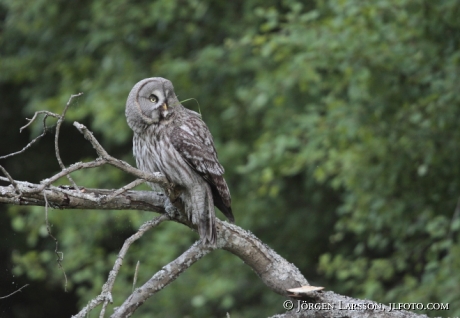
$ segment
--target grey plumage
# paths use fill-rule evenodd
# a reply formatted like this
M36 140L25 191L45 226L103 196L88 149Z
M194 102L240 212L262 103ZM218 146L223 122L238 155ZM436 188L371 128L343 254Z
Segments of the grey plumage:
M214 205L219 208L230 221L234 222L231 206L231 196L227 185L223 177L224 169L218 160L216 151L210 131L202 120L199 114L184 107L176 97L172 83L166 79L157 77L142 80L133 87L128 97L125 112L129 126L134 131L133 146L133 151L138 168L147 172L160 172L165 175L167 179L183 188L182 198L187 216L193 224L197 225L200 236L203 241L213 245L216 245L216 235Z

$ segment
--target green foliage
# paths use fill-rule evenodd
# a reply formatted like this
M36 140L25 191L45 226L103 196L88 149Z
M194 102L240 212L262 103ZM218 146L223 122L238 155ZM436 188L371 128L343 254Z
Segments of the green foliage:
M460 4L454 0L390 0L368 1L354 0L301 2L295 1L126 1L0 1L0 87L14 87L5 93L6 101L18 100L27 117L40 108L60 112L72 93L86 93L68 112L69 120L86 121L110 153L131 162L130 131L124 119L124 104L130 88L141 78L160 75L173 81L180 100L197 98L202 115L213 134L232 194L237 224L253 232L299 268L311 282L348 295L383 302L449 302L451 310L434 314L450 316L460 315L460 282L459 212L454 213L460 193L460 131L457 126L460 115ZM208 256L140 308L135 317L172 316L223 316L228 310L232 317L266 316L281 311L282 298L269 292L239 259L221 250ZM53 232L59 239L71 290L78 294L80 307L99 292L121 244L142 222L152 217L149 213L126 211L49 211ZM54 243L47 235L42 208L9 207L10 228L25 239L22 249L10 253L15 273L60 287L64 281L54 261ZM115 307L130 293L135 263L140 260L139 285L184 250L198 236L180 225L164 224L144 236L130 251L114 289ZM82 171L74 176L81 186L115 188L131 180L114 169L105 167L94 172ZM67 163L95 157L89 148L81 152L65 134L61 146ZM52 149L41 166L37 160L37 170L56 171ZM6 166L13 175L20 175L21 168L10 160ZM184 105L198 111L198 104L190 100ZM14 106L4 103L0 112Z

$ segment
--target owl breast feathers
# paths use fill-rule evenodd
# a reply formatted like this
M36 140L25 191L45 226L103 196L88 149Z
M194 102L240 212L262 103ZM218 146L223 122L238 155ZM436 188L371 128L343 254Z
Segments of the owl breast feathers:
M186 215L197 226L200 237L207 244L216 246L216 234L214 205L233 223L234 221L231 206L231 198L229 189L223 176L224 169L218 160L217 154L210 131L197 113L182 106L175 95L173 85L169 80L157 77L144 79L136 84L132 89L128 97L125 112L129 126L134 131L133 146L133 151L138 168L147 172L161 172L171 182L180 186L183 190L181 197L184 203Z

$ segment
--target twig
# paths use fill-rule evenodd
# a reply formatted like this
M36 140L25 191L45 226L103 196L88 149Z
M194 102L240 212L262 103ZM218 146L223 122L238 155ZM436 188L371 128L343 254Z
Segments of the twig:
M59 118L59 115L46 111L39 111L34 114L33 118L29 120L29 123L24 126L20 128L20 132L31 124L36 118L38 114L40 114L44 113L45 115L43 119L43 133L35 138L25 146L22 150L3 156L0 157L0 160L20 154L24 152L28 149L37 141L46 135L47 131L48 131L46 125L46 120L48 116Z
M69 174L77 170L98 167L107 163L135 176L146 181L160 184L164 189L171 187L166 178L159 173L149 174L135 168L123 161L115 158L109 155L94 137L92 133L83 125L74 121L74 125L94 147L99 156L96 160L82 164L81 162L73 164L67 168L62 164L62 160L58 157L62 170L58 173L50 178L43 180L40 187L34 188L29 190L25 189L26 193L39 193L49 186L55 181L64 176L70 177ZM46 134L47 129L46 128L45 121L47 116L57 117L60 121L63 118L56 114L48 112L36 112L34 116L24 128L28 126L36 118L38 114L45 113L44 124L44 132L40 136L36 138L24 148L16 153L1 157L0 159L6 158L23 152L29 148L33 143ZM136 180L135 181L120 189L120 192L107 199L112 200L116 195L132 188L145 181ZM60 126L59 122L55 133L59 135ZM14 179L8 176L9 182L14 181ZM74 182L73 187L78 190L78 187ZM79 94L70 96L72 97L81 96ZM55 146L57 147L57 139L55 139ZM59 156L59 149L57 148L57 156Z
M35 112L33 117L31 118L33 119L26 119L30 121L27 124L20 128L20 133L22 133L22 131L34 122L36 118L39 114L45 114L44 119L45 119L49 116L60 119L60 115L47 111L38 111L36 112Z
M163 214L155 218L142 224L137 232L127 239L125 241L119 253L112 270L110 271L109 276L106 283L103 285L101 294L94 299L86 306L76 315L71 317L80 318L86 317L86 316L90 311L100 304L104 303L100 314L100 318L104 316L106 308L109 302L112 303L112 299L111 292L117 275L122 265L125 256L130 246L137 240L143 236L143 234L152 228L157 226L164 221L169 220L169 216L167 214Z
M99 315L99 318L104 318L107 307L109 302L112 303L113 303L113 300L110 292L106 297L103 303L101 311ZM87 316L89 317L89 311Z
M132 292L134 292L134 289L137 282L138 271L139 269L140 262L139 259L136 265L133 281Z
M200 116L202 116L200 105L197 99L193 98L188 98L188 99L180 101L180 103L184 103L188 101L193 100L197 103L199 111Z
M176 259L165 266L151 278L141 287L135 290L137 291L131 294L120 307L119 306L111 317L112 318L128 317L152 295L162 289L167 285L172 282L183 272L200 259L212 251L213 248L201 245L201 241L197 241L186 251Z
M81 96L84 93L79 93L77 94L71 95L64 109L62 114L58 120L56 129L55 138L55 154L59 164L62 170L65 170L66 168L61 159L60 154L58 143L60 130L63 121L64 121L66 113L70 105L73 98ZM71 177L70 174L65 175L71 183L74 188L78 190L79 189L77 185Z
M23 286L17 290L6 296L0 297L0 299L4 299L7 298L20 291L24 288L30 285L28 284L27 284Z
M43 194L45 202L45 218L46 226L48 234L55 242L55 253L58 258L57 259L58 266L62 271L64 275L65 281L65 283L64 290L67 291L67 284L68 282L66 274L64 269L62 265L63 257L64 256L63 252L58 251L58 240L53 236L51 232L51 228L48 219L48 206L49 206L45 191Z
M22 193L19 188L16 182L6 170L3 166L0 165L0 169L7 178L8 180L13 186L18 194L22 194Z
M121 194L143 183L145 183L145 180L141 179L136 179L136 180L113 192L114 193L107 197L102 197L100 201L102 203L110 202L112 199Z
M39 187L35 187L29 190L25 189L24 192L29 193L38 193L42 191L49 186L55 181L77 170L98 167L104 165L105 163L104 161L95 159L97 160L85 163L80 162L72 165L58 173L52 177L41 181L41 185Z
M109 155L93 135L92 132L87 129L87 127L77 122L74 122L74 126L78 129L91 144L96 151L100 158L97 158L102 161L118 168L130 174L149 182L157 183L165 189L171 187L168 181L162 174L158 173L146 173L140 170L133 167L127 163L121 160L115 158Z

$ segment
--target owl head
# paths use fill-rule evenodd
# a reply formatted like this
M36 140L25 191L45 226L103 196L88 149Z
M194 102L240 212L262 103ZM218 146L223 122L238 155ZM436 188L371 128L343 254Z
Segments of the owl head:
M128 124L133 131L138 132L153 124L159 123L162 120L167 119L173 115L175 110L180 104L174 92L174 88L170 80L159 77L153 77L144 79L136 83L129 94L126 104L125 114L127 118Z

